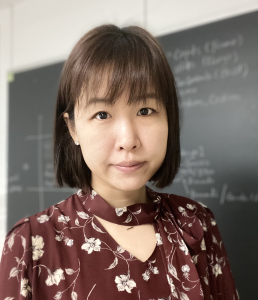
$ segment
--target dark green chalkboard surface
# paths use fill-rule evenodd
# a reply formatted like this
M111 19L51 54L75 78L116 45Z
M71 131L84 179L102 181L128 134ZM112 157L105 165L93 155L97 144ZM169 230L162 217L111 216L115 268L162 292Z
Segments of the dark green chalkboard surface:
M251 13L166 35L157 37L167 57L176 80L180 102L181 124L181 149L182 161L180 170L172 185L161 191L182 195L207 205L215 215L228 255L232 271L241 300L258 300L258 233L258 60L258 12ZM27 71L14 73L14 80L9 83L9 107L8 190L8 230L21 218L34 214L68 197L76 191L67 187L61 189L55 185L52 154L54 111L56 98L63 62ZM150 188L159 190L149 183Z
M9 148L8 152L9 156L8 163L8 230L19 220L24 217L31 215L43 210L73 194L76 190L67 187L60 189L55 182L55 175L53 165L53 139L54 117L56 98L63 62L57 64L14 74L14 79L9 85Z

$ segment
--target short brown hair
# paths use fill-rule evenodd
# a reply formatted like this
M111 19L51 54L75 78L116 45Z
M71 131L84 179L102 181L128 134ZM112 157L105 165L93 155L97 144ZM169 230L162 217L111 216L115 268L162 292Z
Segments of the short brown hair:
M91 185L91 171L85 163L80 147L75 145L63 116L66 111L69 115L69 121L74 121L74 107L84 91L97 93L102 82L103 70L109 70L107 93L106 98L107 102L113 104L126 88L130 91L127 105L137 102L139 98L146 99L147 89L150 84L154 88L157 102L166 107L168 123L168 136L166 156L160 168L149 180L155 182L156 187L163 188L171 184L180 167L180 136L178 99L174 77L163 51L156 39L146 30L137 26L131 26L120 28L112 24L108 24L94 28L81 37L72 50L63 67L58 92L56 106L54 132L54 164L56 172L56 179L60 187L66 185L87 190Z

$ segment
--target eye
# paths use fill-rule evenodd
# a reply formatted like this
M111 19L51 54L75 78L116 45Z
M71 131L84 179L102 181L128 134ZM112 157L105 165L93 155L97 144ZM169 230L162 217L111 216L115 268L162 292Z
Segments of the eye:
M148 110L152 110L153 112L152 114L156 113L156 110L152 109L153 108L149 108L145 107L147 108L141 108L140 111L143 111L147 113L147 114L141 115L144 116L148 115L148 111ZM101 111L99 112L94 115L93 115L92 119L93 119L98 115L103 115L101 116L109 115L108 113L104 111ZM99 119L102 120L107 119L105 118L103 119Z
M94 115L93 115L92 119L93 119L98 115L103 115L101 116L108 114L108 113L104 111L101 111L99 112Z
M152 110L154 115L155 112L156 114L156 110L155 110L151 108L146 108L148 107L140 109L140 111L145 110L145 112L149 113L148 112L148 110Z

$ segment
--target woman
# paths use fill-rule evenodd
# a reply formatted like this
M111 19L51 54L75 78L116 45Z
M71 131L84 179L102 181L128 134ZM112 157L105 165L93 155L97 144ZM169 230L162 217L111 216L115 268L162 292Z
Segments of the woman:
M213 214L206 206L190 199L172 194L155 192L145 184L149 181L155 182L156 187L163 188L172 183L180 164L179 121L178 102L174 79L167 61L160 46L152 35L140 27L134 26L122 28L112 25L104 25L95 28L84 35L75 46L64 65L57 98L55 124L54 153L57 181L60 186L66 185L79 188L77 193L43 211L18 221L6 236L0 268L0 299L87 299L91 300L116 299L125 299L234 300L239 299L223 242Z

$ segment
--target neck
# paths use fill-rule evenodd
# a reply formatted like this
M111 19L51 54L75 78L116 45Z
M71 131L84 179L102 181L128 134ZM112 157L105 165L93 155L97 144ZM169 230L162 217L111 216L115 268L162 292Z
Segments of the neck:
M144 186L137 190L130 191L126 191L115 189L108 188L93 184L92 187L109 205L115 208L127 207L128 206L139 203L152 203L152 199L151 198L147 192L145 186Z

